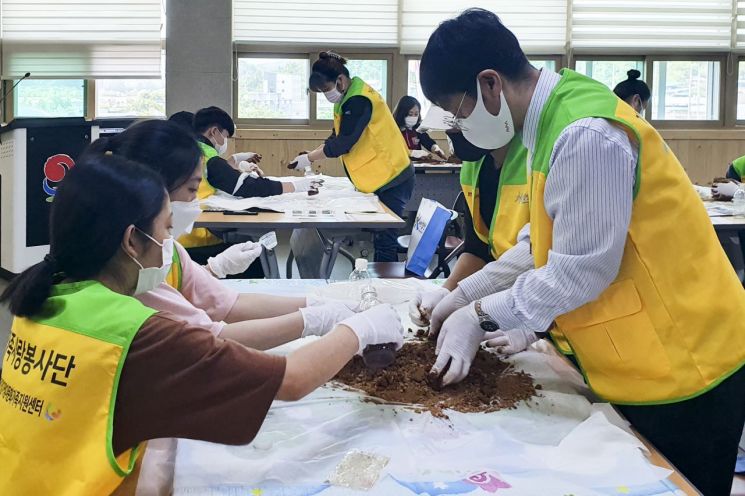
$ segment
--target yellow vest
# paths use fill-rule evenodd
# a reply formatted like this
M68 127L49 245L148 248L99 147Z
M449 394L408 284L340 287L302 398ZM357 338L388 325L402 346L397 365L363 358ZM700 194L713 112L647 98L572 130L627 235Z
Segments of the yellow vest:
M171 267L167 275L165 280L166 284L167 284L180 292L182 284L183 268L178 250L174 245Z
M112 446L113 417L119 378L131 342L141 326L155 311L144 306L132 298L116 294L93 280L76 283L55 285L38 318L15 318L3 360L3 372L0 386L0 495L56 495L61 496L110 494L131 471L138 454L138 446L115 457Z
M481 241L489 246L492 257L496 260L506 251L515 245L518 233L529 221L528 191L526 170L527 152L519 137L515 137L512 141L507 155L500 171L494 214L488 227L481 215L479 175L484 159L474 162L464 161L461 168L460 181L466 203L472 216L474 231Z
M561 80L551 94L541 114L532 161L530 212L532 249L536 268L545 265L552 245L553 224L544 207L544 186L550 171L549 161L555 143L562 131L571 123L586 117L601 117L622 126L639 149L632 215L618 277L597 299L555 319L557 330L567 338L592 389L607 401L623 404L656 404L677 402L705 393L735 372L745 363L745 335L742 318L745 313L745 294L719 243L710 220L681 165L656 130L602 84L569 70L563 70Z
M372 193L389 183L409 167L410 163L408 149L399 129L384 99L373 89L359 78L354 77L342 101L334 105L334 130L339 135L342 116L342 105L352 96L363 96L372 103L372 115L370 121L357 142L348 153L341 157L342 163L355 187L363 193Z
M191 233L185 234L179 237L178 241L186 248L193 248L221 244L222 240L214 235L207 228L193 228ZM207 163L212 158L218 156L217 151L212 147L203 143L198 141L200 147L203 155L203 176L197 192L197 198L200 200L215 194L216 190L207 180Z

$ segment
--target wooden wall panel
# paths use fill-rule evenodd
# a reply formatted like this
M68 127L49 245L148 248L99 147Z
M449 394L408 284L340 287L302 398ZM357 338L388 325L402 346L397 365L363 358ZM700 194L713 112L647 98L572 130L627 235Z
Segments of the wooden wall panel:
M692 181L700 183L708 183L715 177L724 175L728 165L734 158L745 155L745 130L662 130L661 134L681 162ZM235 147L236 151L254 151L262 154L264 158L261 165L266 174L284 176L291 174L285 165L301 151L315 148L329 135L329 131L309 130L243 129L236 133ZM329 159L318 163L317 168L326 174L334 176L342 176L344 172L338 159ZM432 133L432 137L436 139L443 149L447 149L443 133Z

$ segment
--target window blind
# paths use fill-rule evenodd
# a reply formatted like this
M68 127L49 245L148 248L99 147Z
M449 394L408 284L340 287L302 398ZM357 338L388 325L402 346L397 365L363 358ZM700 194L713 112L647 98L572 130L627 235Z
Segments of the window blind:
M639 0L572 0L571 45L576 51L624 51L635 50L642 53L646 50L679 51L704 50L729 50L731 45L733 6L732 0L671 0L661 1Z
M745 1L737 0L737 10L735 14L736 19L735 48L742 50L745 49Z
M421 54L431 34L440 22L454 16L470 7L481 7L496 13L507 27L515 33L524 51L533 54L557 54L565 52L567 5L566 0L496 0L477 2L462 0L400 0L402 5L401 10L401 52L407 54Z
M161 78L161 0L2 0L0 22L2 30L2 78L15 79L29 71L33 77L64 79L103 78Z
M335 45L359 45L396 46L398 38L398 0L367 0L363 2L355 2L336 0L307 0L303 1L281 0L264 1L258 0L233 0L233 40L237 42L309 44L315 45L326 44L331 48Z

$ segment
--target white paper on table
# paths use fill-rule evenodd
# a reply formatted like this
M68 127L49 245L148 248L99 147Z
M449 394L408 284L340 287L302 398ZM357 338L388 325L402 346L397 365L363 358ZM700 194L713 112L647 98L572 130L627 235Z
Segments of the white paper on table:
M332 210L335 214L354 213L380 213L385 212L375 194L366 194L349 190L326 190L322 188L317 195L310 196L305 193L289 193L263 198L238 198L223 192L219 192L200 201L200 205L204 208L211 209L237 211L253 208L287 213L293 210L317 210L321 209Z
M729 206L720 202L716 203L706 203L705 205L707 212L707 214L711 217L730 216L734 216L734 210L732 206Z

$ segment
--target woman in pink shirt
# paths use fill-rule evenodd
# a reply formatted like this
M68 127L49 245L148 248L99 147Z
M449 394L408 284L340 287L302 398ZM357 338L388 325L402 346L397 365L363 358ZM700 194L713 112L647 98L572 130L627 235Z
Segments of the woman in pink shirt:
M154 290L136 297L144 304L160 311L167 311L196 326L204 327L223 338L232 339L255 349L267 349L297 338L299 331L304 336L321 334L329 327L349 316L356 310L354 303L334 302L326 304L315 298L287 297L258 294L240 294L221 283L216 276L242 272L260 253L262 246L249 242L235 245L209 260L207 266L202 266L193 261L180 243L174 242L173 266L166 283L162 283ZM201 151L193 138L175 124L160 120L148 120L136 124L114 137L98 139L86 150L86 154L113 154L142 164L161 175L169 194L172 212L173 237L177 238L190 230L200 211L196 194L203 175L203 167Z

